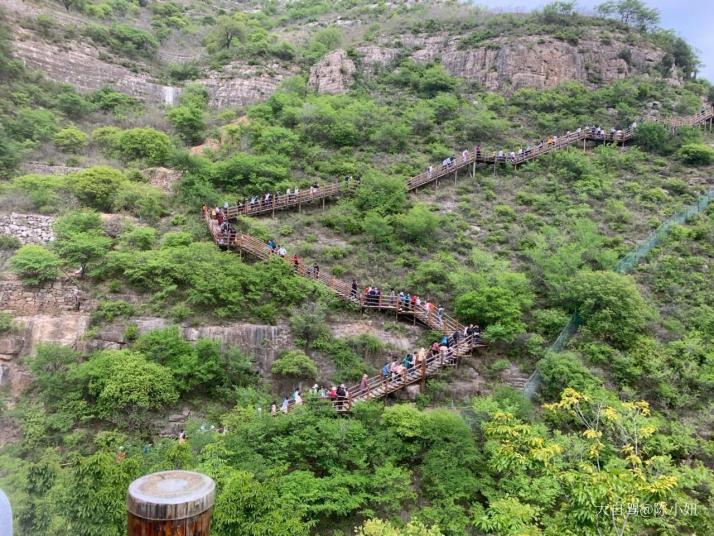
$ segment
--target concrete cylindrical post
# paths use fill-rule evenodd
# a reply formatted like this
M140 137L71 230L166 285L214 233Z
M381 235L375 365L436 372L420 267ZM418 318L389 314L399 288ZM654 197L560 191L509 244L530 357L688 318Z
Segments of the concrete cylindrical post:
M215 497L215 482L208 476L195 472L175 470L155 473L143 476L130 484L127 497L128 525L128 536L208 536L210 532L211 513Z

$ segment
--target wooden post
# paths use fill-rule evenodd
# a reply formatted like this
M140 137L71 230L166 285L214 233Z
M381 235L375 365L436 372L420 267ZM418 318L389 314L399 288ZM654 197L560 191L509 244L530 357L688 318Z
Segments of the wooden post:
M472 170L472 179L474 179L475 178L475 174L476 160L474 160Z
M324 213L325 209L325 198L323 195L322 202L322 210Z
M458 170L455 170L454 175L454 183L456 186L457 180L457 178Z
M277 195L273 194L272 203L272 219L275 219L275 214L276 200L276 196Z
M210 532L211 515L215 497L215 482L204 474L187 471L175 470L155 473L141 477L130 484L127 497L128 525L128 536L208 536Z
M420 387L420 391L423 395L425 391L426 367L426 362L428 358L427 356L424 356L421 363L421 372Z

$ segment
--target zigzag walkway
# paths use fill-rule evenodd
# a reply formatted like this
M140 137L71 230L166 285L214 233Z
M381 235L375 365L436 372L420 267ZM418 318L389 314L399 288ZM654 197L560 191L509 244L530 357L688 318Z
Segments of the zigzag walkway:
M322 273L308 271L304 265L298 264L295 268L299 275L319 281L342 299L365 308L392 312L398 317L407 317L425 326L445 334L449 339L449 352L425 355L420 364L396 378L370 377L365 386L355 385L348 388L349 400L335 403L337 411L349 411L353 403L384 397L409 385L423 382L446 367L456 366L460 357L467 355L476 348L484 346L477 336L471 335L454 338L453 333L464 334L464 326L447 314L437 315L431 307L402 304L396 296L379 296L376 301L359 293L353 293L350 284ZM636 129L634 125L626 129L606 131L593 127L580 128L563 136L553 136L533 147L529 146L517 153L493 152L487 155L480 150L464 151L460 157L452 159L435 170L432 166L426 171L407 180L407 190L412 191L453 174L455 181L459 171L472 166L474 176L476 164L510 164L514 166L536 159L547 153L590 141L601 142L624 143L633 137ZM318 187L310 187L307 191L275 194L231 207L224 212L228 220L243 215L251 215L288 209L320 201L324 204L326 200L351 193L360 183L350 179ZM248 253L264 261L276 255L265 243L247 234L231 233L226 235L220 231L217 221L212 219L208 210L204 207L203 216L217 245ZM714 107L709 107L685 119L669 119L662 121L672 130L682 127L714 123Z
M389 312L400 318L407 318L445 335L449 339L448 351L434 355L430 352L423 358L419 366L408 370L399 377L386 379L379 375L368 378L366 386L356 385L348 386L349 399L343 403L336 403L337 411L348 411L354 403L384 397L409 385L423 382L427 377L435 375L444 368L456 366L460 358L471 353L475 349L485 346L477 335L464 335L466 327L446 313L438 314L432 306L404 304L400 302L398 296L380 296L375 299L364 295L360 292L353 292L351 284L323 273L311 271L303 264L293 265L288 258L278 256L263 242L250 235L232 232L227 235L222 233L216 220L211 218L209 211L204 208L203 217L212 235L214 242L221 247L245 252L261 260L277 258L293 266L297 274L322 283L341 299L360 306L364 309L373 309Z
M594 127L585 127L561 136L549 136L546 141L517 153L506 154L502 151L487 154L479 150L465 151L449 164L443 164L436 167L431 166L428 170L408 179L405 186L409 192L434 182L438 183L439 179L452 176L456 181L459 171L471 167L474 175L476 164L510 164L514 166L536 159L547 153L582 143L595 142L623 144L635 136L636 126L621 130L612 130L608 132ZM360 181L347 179L341 182L334 182L323 186L311 187L307 190L282 194L269 194L261 196L252 203L248 201L228 208L226 213L229 220L242 215L252 215L289 209L322 201L323 206L326 200L351 193L358 185ZM672 130L685 126L695 126L714 121L714 107L710 107L683 119L670 118L660 121Z

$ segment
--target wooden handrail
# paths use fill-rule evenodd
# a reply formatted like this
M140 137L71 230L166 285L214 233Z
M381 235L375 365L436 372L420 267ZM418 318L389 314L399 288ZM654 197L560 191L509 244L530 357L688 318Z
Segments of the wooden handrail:
M383 378L381 374L367 379L367 388L361 388L360 384L348 387L348 402L335 401L336 408L340 411L348 411L354 403L384 396L436 373L442 368L458 361L460 357L483 345L480 339L471 335L464 335L464 326L445 313L439 314L422 304L402 303L397 295L381 296L367 296L358 290L354 296L351 284L301 264L295 266L288 255L281 257L260 240L244 233L222 232L216 220L212 219L208 209L204 207L203 216L215 242L220 246L244 251L262 260L277 256L291 265L298 275L319 281L341 298L364 308L393 311L398 315L409 316L420 323L445 335L449 344L449 356L446 363L441 352L435 355L430 352L421 364L418 372L414 366L398 378ZM466 152L448 164L421 173L407 180L407 190L411 191L476 163L509 163L515 165L535 159L544 154L583 141L595 141L623 143L635 136L635 127L608 132L594 127L585 127L558 137L549 137L546 142L513 155L492 153L486 154L483 150ZM297 193L263 195L252 203L246 202L224 210L224 216L231 220L242 215L249 215L288 208L348 193L360 182L353 180L333 183ZM714 106L682 119L665 118L660 121L673 129L714 119ZM295 404L291 402L288 407L289 411ZM459 333L457 340L453 333Z
M222 247L241 250L262 260L266 260L276 257L291 265L298 275L318 281L326 286L340 298L365 308L392 311L399 315L409 316L430 328L442 332L447 338L451 355L448 363L443 363L443 358L437 361L430 353L422 365L422 371L417 376L413 370L408 371L402 381L384 381L381 375L368 378L368 389L361 389L359 384L348 387L350 398L348 406L335 401L338 411L348 411L353 403L385 396L390 393L438 372L442 367L450 364L478 347L484 346L480 339L469 335L463 335L465 327L456 320L444 312L438 315L432 303L428 309L425 304L402 303L398 295L379 296L375 297L366 295L358 290L356 296L352 294L352 285L320 271L316 275L312 268L300 263L296 268L288 254L282 257L272 250L262 241L245 233L229 232L222 232L216 220L212 218L209 212L206 208L202 215L215 242ZM288 408L290 411L295 404L290 404ZM459 333L455 338L454 333Z
M517 154L512 157L507 153L499 155L495 152L486 153L483 149L477 153L475 149L467 152L466 157L459 155L452 164L432 166L432 170L423 172L406 180L406 189L411 191L457 172L466 167L476 163L485 164L508 164L517 165L535 159L544 154L580 142L589 141L623 143L633 138L636 129L631 127L614 131L594 131L594 127L582 127L579 131L569 132L564 135L547 137L548 142ZM247 199L238 204L228 207L226 213L229 220L244 215L252 215L297 207L318 201L351 193L359 184L359 179L350 179L343 181L337 181L293 193L264 193L256 197L253 204ZM685 118L663 118L657 121L674 129L684 126L697 125L714 118L714 107L710 107Z

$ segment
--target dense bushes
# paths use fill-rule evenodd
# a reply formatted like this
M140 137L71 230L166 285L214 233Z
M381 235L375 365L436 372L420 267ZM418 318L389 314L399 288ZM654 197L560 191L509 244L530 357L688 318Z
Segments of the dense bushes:
M272 373L295 378L311 379L313 380L318 377L318 371L317 366L313 360L303 352L298 350L287 352L274 362L271 369Z
M631 347L653 316L653 311L641 296L632 278L612 272L596 272L586 271L578 274L572 283L568 298L573 308L577 309L583 320L584 326L596 336L624 348Z
M92 139L110 156L114 156L126 161L143 160L152 165L160 165L165 162L172 147L170 138L164 133L151 128L136 128L124 130L113 127L103 127L92 132Z
M159 190L147 184L131 182L120 170L107 166L93 166L65 176L57 175L51 176L29 175L17 177L10 182L9 190L26 195L39 210L56 211L79 202L84 206L107 212L124 210L152 221L161 216L165 209L165 195Z
M691 165L707 165L714 162L714 150L712 147L702 144L693 144L685 144L679 149L678 154L679 158L684 162Z
M43 247L38 245L25 245L20 248L10 260L10 269L21 277L24 283L31 285L39 285L55 279L60 275L60 269L61 261L55 254Z

